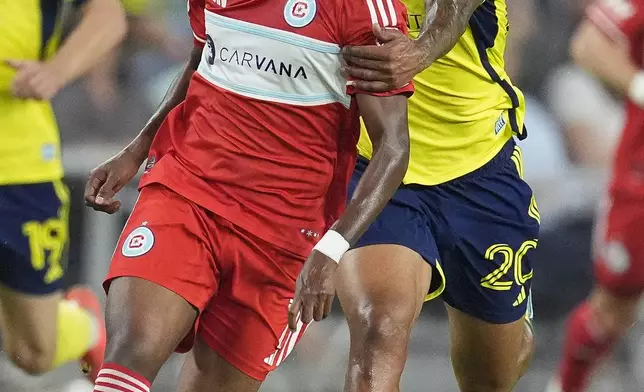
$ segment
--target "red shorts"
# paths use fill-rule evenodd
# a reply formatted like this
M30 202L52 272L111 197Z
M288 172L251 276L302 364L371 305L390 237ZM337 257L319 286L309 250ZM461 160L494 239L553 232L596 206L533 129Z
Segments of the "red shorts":
M294 292L296 279L304 262L303 258L262 240L215 214L204 209L161 185L154 184L144 187L120 238L104 285L107 292L111 280L126 276L146 279L175 292L201 311L194 329L212 349L234 366L254 379L262 380L284 360L304 333L302 325L295 334L287 328L287 311ZM177 348L177 352L186 352L192 347L194 331Z
M607 214L600 216L597 234L599 236L595 242L595 264L594 269L597 282L601 286L620 296L629 296L644 293L644 199L640 198L624 196L615 196L605 208Z

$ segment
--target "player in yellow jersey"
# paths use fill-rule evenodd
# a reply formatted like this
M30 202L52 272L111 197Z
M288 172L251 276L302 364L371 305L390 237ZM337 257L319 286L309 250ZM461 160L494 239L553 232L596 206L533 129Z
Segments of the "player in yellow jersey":
M523 124L525 108L523 94L512 85L505 71L503 58L508 30L506 0L403 0L408 8L408 22L411 37L374 27L380 45L344 48L345 72L354 79L358 88L373 91L382 91L408 83L413 76L416 91L409 101L411 158L404 182L380 216L339 264L336 277L336 289L349 324L351 336L350 359L344 392L397 391L406 358L410 332L425 300L441 296L446 304L450 322L451 356L456 377L462 392L509 392L527 367L534 345L530 321L531 252L537 245L539 214L531 189L522 179L521 150L515 145L514 134L519 140L527 136ZM316 272L305 267L299 279L291 318L301 311L304 322L322 319L326 309L319 300L325 292L314 286ZM353 193L372 155L372 145L363 131L359 146L360 155L350 189Z
M90 290L79 286L62 294L63 260L67 245L68 231L69 195L61 180L63 175L57 126L49 101L61 88L88 70L121 40L126 31L125 18L119 0L9 0L0 2L0 306L0 329L4 351L15 364L30 374L40 374L72 360L81 360L89 367L90 379L101 366L105 345L104 330L99 301ZM69 7L81 7L82 19L60 48L62 17Z

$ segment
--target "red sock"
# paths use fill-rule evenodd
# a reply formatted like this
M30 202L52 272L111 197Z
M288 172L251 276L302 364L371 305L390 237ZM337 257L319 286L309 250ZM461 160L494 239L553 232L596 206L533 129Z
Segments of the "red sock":
M151 383L139 374L120 365L112 363L105 363L98 374L93 392L150 392Z
M564 347L564 355L559 367L559 375L563 392L583 392L592 372L600 361L612 348L617 337L608 336L600 329L593 311L586 300L572 312L567 325Z

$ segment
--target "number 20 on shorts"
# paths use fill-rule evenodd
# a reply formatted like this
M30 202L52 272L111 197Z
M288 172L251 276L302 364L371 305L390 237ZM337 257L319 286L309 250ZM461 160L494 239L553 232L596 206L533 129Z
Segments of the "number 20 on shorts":
M481 279L480 285L489 289L500 291L509 291L515 283L521 287L521 291L514 306L521 304L527 297L523 285L533 277L533 269L524 274L523 267L523 259L528 251L537 247L538 241L535 239L525 241L516 252L508 244L496 244L491 246L486 250L485 257L486 260L494 261L497 257L501 257L502 262L500 266L490 273ZM508 273L512 270L512 279L509 279Z

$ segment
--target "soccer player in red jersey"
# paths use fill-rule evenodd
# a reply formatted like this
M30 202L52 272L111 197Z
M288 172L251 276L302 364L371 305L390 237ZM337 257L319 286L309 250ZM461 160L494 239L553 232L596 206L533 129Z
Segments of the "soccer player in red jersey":
M306 329L301 321L294 332L287 327L288 309L299 273L305 263L318 274L310 275L309 288L325 300L314 312L315 321L328 314L334 293L333 274L337 261L382 209L400 183L408 165L407 98L414 88L410 84L388 93L366 94L354 88L340 73L340 47L346 45L361 45L375 42L372 24L406 31L406 12L399 0L288 0L189 0L189 16L196 44L184 72L174 83L161 107L138 137L118 155L92 172L86 188L86 202L96 209L113 214L121 206L114 196L134 175L147 156L147 164L140 185L140 197L119 240L105 285L108 294L106 314L107 338L106 362L97 379L95 391L148 392L157 372L173 351L191 351L186 360L180 382L182 391L256 391L267 374L283 361ZM356 144L359 132L358 112L363 118L377 151L344 214L347 186L356 158Z
M583 391L594 368L633 324L644 287L644 157L644 39L644 0L602 0L588 7L586 18L572 40L571 53L578 64L627 97L627 118L621 140L616 151L611 183L608 194L609 200L601 217L594 246L594 265L596 286L589 298L577 307L570 316L565 334L564 355L556 378L548 388L548 392L576 392Z

